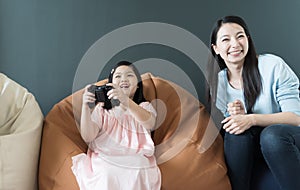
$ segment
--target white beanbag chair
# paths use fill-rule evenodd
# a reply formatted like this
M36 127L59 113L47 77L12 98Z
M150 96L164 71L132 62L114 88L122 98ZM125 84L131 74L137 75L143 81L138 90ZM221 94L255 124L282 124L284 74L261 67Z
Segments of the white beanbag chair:
M0 150L0 190L37 190L37 171L40 147L40 142L43 123L43 115L38 104L33 95L26 90L26 89L10 79L0 72Z

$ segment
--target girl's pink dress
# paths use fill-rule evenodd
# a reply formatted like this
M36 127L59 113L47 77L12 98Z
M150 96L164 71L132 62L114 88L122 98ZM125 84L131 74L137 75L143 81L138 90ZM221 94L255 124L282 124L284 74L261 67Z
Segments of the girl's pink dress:
M138 122L127 112L120 112L116 109L107 111L100 106L96 106L92 114L92 121L99 125L100 131L97 137L89 144L89 148L87 154L82 153L73 157L72 156L73 163L72 170L77 180L79 186L81 190L159 190L161 185L161 175L154 156L154 144L149 133L143 125L148 123L142 123ZM156 117L156 113L150 102L144 102L139 105L154 114Z

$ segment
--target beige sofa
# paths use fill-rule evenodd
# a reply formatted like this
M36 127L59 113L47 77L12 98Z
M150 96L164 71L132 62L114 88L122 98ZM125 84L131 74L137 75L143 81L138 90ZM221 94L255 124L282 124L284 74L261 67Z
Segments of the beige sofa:
M223 156L223 151L222 138L218 135L218 131L213 124L209 122L210 117L201 103L186 91L169 81L154 76L149 73L142 74L144 89L144 93L147 100L151 101L158 112L157 128L153 133L153 139L156 145L156 156L162 175L162 190L197 190L201 189L218 190L227 190L231 189ZM78 129L78 124L80 121L82 98L82 89L56 104L48 114L45 119L42 141L39 168L39 190L77 190L78 188L76 180L71 171L72 162L71 157L80 153L87 151L87 146L81 138ZM106 80L97 83L102 85Z
M38 189L37 182L38 161L40 148L40 144L43 122L43 115L38 104L33 95L17 83L9 78L0 72L0 153L0 190L34 190Z

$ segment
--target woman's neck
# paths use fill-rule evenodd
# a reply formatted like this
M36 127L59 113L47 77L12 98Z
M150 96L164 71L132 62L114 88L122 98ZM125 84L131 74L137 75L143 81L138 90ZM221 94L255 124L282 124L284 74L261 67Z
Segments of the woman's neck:
M236 89L242 89L243 87L242 70L242 68L235 67L237 68L228 68L227 73L228 80L231 86Z

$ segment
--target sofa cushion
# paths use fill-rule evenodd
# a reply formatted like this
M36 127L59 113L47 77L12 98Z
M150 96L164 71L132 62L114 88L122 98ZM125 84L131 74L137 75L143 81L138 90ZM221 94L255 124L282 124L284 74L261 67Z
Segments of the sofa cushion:
M33 95L24 88L3 74L0 73L0 103L1 107L0 112L0 189L12 189L33 190L37 189L37 171L41 137L43 122L43 115L38 104Z
M158 113L157 124L156 129L153 133L153 139L156 145L156 156L158 164L162 174L162 189L170 190L179 189L200 189L223 190L231 189L223 156L223 147L222 140L215 126L210 122L210 118L203 105L189 93L182 88L175 84L159 77L155 77L149 73L142 74L144 89L144 93L147 100L151 101ZM83 152L87 152L87 146L81 138L78 130L78 126L80 119L83 90L80 90L56 104L46 117L42 139L41 155L39 169L39 188L45 190L53 190L78 189L77 183L71 170L72 162L71 157ZM105 83L105 80L96 83L99 85Z

